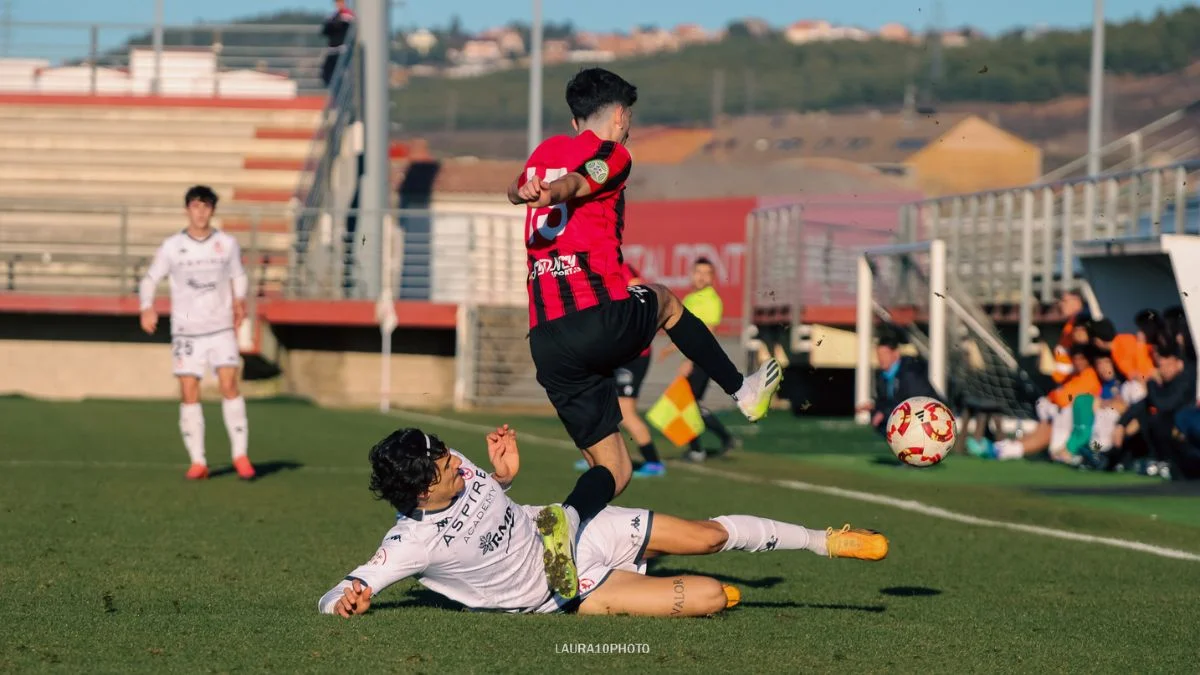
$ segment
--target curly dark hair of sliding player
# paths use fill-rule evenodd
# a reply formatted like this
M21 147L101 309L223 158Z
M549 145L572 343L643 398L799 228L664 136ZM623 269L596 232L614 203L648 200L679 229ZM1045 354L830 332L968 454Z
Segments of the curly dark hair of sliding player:
M415 510L420 496L439 476L439 462L448 451L447 446L435 436L426 434L415 428L402 428L393 432L374 446L368 455L372 470L369 487L377 499L384 500L391 504L399 514L409 515Z

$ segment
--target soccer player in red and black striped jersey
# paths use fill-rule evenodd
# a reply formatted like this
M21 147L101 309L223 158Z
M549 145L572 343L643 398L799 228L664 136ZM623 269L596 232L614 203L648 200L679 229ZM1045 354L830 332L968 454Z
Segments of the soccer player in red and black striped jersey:
M648 347L657 331L663 329L683 354L707 371L752 423L764 417L783 374L774 359L744 378L706 327L666 287L659 285L627 286L621 249L624 224L625 184L633 164L626 147L637 88L609 70L594 68L580 71L567 85L566 98L576 135L551 137L537 147L508 191L510 203L527 205L526 236L529 272L530 346L538 378L570 436L593 468L584 473L562 506L548 506L538 524L551 557L563 563L547 567L555 589L566 598L577 593L569 529L599 513L628 484L633 467L619 430L621 415L614 371L634 359Z

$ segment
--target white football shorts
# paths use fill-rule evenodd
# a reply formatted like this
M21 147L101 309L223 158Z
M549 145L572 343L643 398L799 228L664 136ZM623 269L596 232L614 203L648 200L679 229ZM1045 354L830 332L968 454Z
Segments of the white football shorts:
M579 600L583 599L607 580L610 574L616 570L645 574L647 565L644 556L649 542L654 514L651 510L608 506L602 512L585 524L577 538L575 558L579 581ZM562 608L552 599L535 610L539 613L555 612Z
M228 367L238 367L240 363L240 353L235 332L231 329L216 333L195 337L181 336L172 336L172 349L173 371L175 376L191 375L202 379L210 370L215 373L217 369Z

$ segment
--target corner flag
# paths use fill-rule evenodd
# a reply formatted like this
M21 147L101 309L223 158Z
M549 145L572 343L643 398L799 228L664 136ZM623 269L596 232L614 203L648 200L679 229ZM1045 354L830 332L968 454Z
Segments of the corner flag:
M646 420L674 444L681 447L698 437L705 429L699 405L686 378L678 376L666 390L663 395L650 409L646 415Z

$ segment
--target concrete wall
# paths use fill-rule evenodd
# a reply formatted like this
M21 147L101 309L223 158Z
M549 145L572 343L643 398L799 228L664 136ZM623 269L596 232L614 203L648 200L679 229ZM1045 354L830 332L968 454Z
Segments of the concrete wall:
M148 399L176 399L179 388L171 372L169 345L153 343L99 342L48 340L0 340L0 394L18 394L54 400L77 400L85 398ZM376 406L380 399L380 354L296 349L285 353L280 364L285 373L274 380L242 383L247 397L287 394L310 398L323 406ZM398 354L391 356L392 405L416 408L444 408L452 404L454 368L453 357L415 354ZM205 379L205 398L216 398L215 378Z

